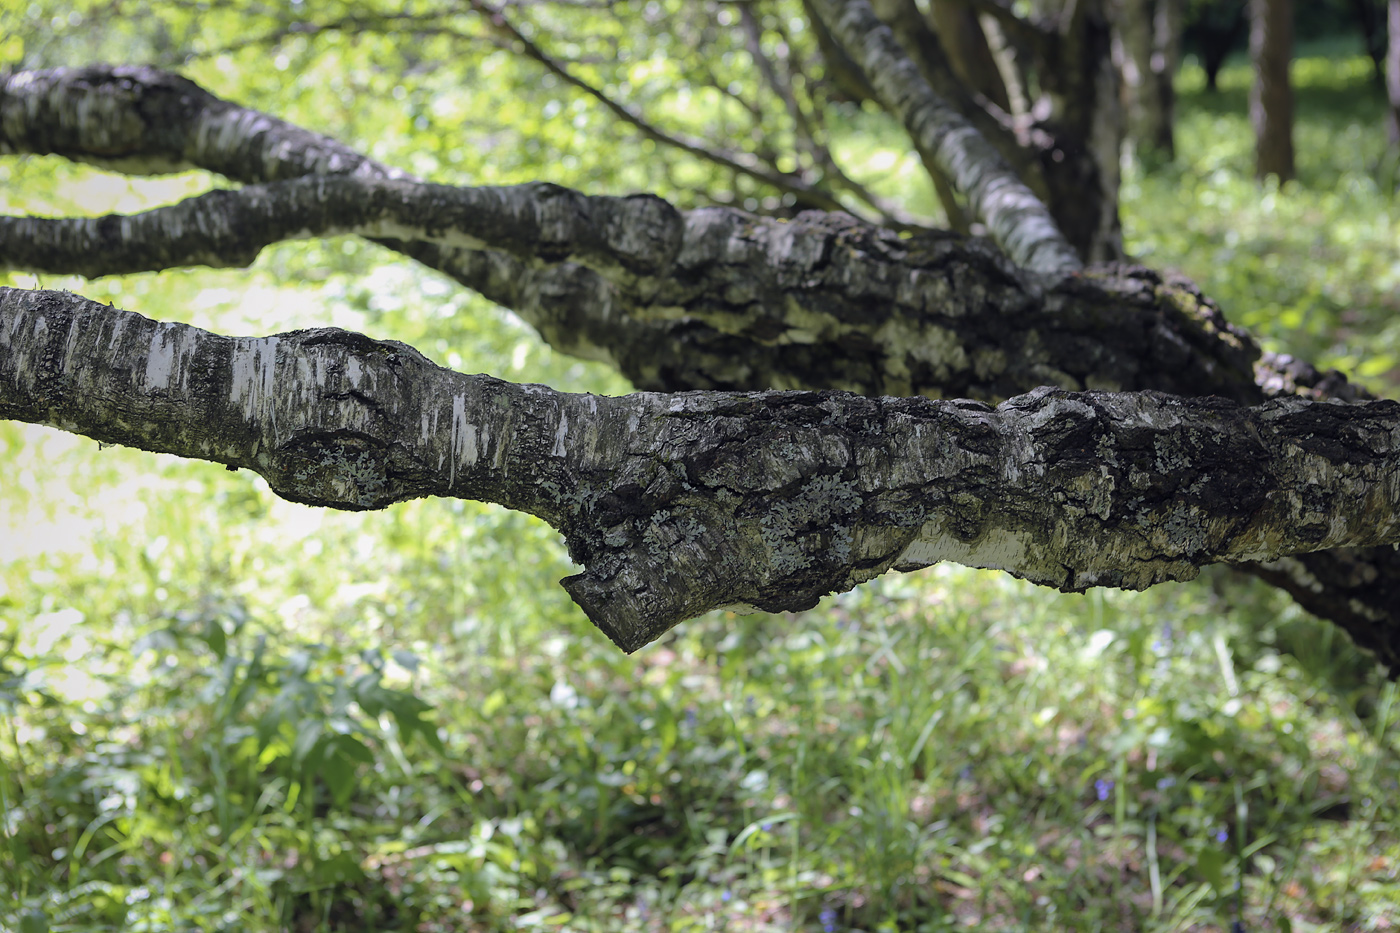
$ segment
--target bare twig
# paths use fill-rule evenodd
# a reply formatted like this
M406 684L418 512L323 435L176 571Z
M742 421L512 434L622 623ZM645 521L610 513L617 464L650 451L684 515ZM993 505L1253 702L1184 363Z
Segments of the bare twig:
M525 55L568 84L591 96L616 116L634 127L647 137L766 184L780 191L793 194L811 206L826 210L846 210L845 206L832 195L797 175L766 170L754 154L712 148L703 144L700 140L665 131L571 72L519 31L499 10L480 0L471 0L471 4L490 24L510 38Z

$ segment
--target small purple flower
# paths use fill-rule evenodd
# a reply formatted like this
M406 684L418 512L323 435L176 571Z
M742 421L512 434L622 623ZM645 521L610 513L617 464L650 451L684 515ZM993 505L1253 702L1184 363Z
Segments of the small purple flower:
M1158 790L1165 790L1175 785L1177 780L1171 776L1168 776L1161 778L1155 783Z
M832 907L828 906L823 908L819 915L819 918L825 933L834 933L835 929L836 913Z
M723 902L728 902L731 898L731 892L728 890L724 890L721 896Z
M1107 801L1109 794L1114 788L1114 781L1107 779L1100 778L1095 781L1095 791L1099 801Z
M1216 841L1220 843L1224 843L1228 841L1229 837L1229 833L1227 827L1222 827L1216 832L1215 837Z

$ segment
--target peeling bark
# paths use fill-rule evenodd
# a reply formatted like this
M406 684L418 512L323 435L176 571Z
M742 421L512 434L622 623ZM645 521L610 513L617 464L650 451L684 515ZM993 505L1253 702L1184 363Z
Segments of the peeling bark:
M479 499L538 515L561 531L583 572L563 584L592 620L624 650L634 651L680 622L715 608L799 610L890 570L908 571L946 560L1002 570L1062 591L1107 586L1135 589L1194 577L1207 562L1277 559L1310 550L1400 543L1400 402L1318 403L1283 397L1249 409L1220 398L1185 399L1154 393L1072 393L1046 387L1001 404L869 397L834 392L642 393L616 398L569 394L441 369L409 346L327 327L251 339L224 337L187 325L158 322L65 293L0 288L0 417L50 425L105 441L256 470L288 500L360 510L427 495Z

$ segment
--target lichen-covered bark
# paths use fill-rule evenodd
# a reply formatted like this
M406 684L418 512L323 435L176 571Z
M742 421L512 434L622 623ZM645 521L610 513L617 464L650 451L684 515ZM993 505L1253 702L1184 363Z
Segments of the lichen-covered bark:
M1166 282L1146 270L1114 266L1050 283L1015 269L985 244L954 237L903 238L840 215L806 214L789 223L717 207L681 213L657 197L589 197L548 184L477 190L373 178L312 176L205 195L127 218L0 218L0 267L93 276L182 266L249 264L264 245L295 237L353 233L385 239L508 305L579 354L613 360L627 353L625 372L644 388L839 388L873 394L1003 398L1037 385L1105 389L1153 388L1185 394L1211 392L1247 401L1259 398L1250 369L1258 350L1182 281ZM680 351L637 354L635 330L683 321L693 331L698 323L720 338L703 382L705 360ZM586 280L563 263L586 266L601 282ZM679 360L693 376L670 375ZM549 294L563 299L540 308Z
M513 309L562 351L615 364L642 389L836 387L866 393L1003 399L1038 385L1222 394L1245 402L1258 397L1249 368L1257 351L1185 282L1122 267L1104 267L1082 276L1044 278L1014 266L986 243L948 235L905 238L839 214L810 212L789 223L717 207L681 213L655 198L589 198L548 185L472 190L421 185L332 141L214 98L186 81L145 68L91 68L11 76L0 88L0 152L56 152L112 165L205 166L251 186L133 217L51 221L0 219L0 263L9 268L100 274L195 262L248 263L261 246L281 239L359 230L405 252ZM299 178L310 171L352 175L335 181ZM205 127L223 127L215 144Z
M201 168L243 181L262 182L314 174L354 174L378 177L407 177L406 173L376 163L335 140L221 99L178 75L145 66L95 67L0 74L0 154L50 153L130 174L158 174Z
M99 276L195 265L226 267L250 265L266 245L297 238L355 234L371 238L399 238L479 250L489 246L536 265L573 261L590 266L633 290L647 290L646 276L671 268L683 234L681 215L668 203L654 196L590 197L547 183L495 188L459 188L411 181L341 175L310 175L290 180L247 186L237 191L215 190L172 206L133 215L81 218L0 217L0 264L5 268Z
M0 289L0 417L51 425L106 441L253 469L289 500L359 510L429 494L479 499L534 513L561 530L584 572L563 583L590 618L622 648L634 651L679 622L717 607L801 609L889 570L911 570L944 560L1005 570L1040 584L1074 591L1096 586L1135 588L1193 577L1206 562L1275 559L1316 549L1400 543L1400 402L1320 403L1285 397L1250 408L1219 398L1186 399L1154 393L1072 393L1046 387L993 408L981 402L869 397L835 392L643 393L617 398L574 395L441 369L409 346L326 327L252 339L225 337L185 325L158 322L65 293Z
M1250 405L1275 396L1353 400L1366 396L1337 373L1320 373L1302 361L1264 354L1188 282L1137 267L1110 265L1048 279L1016 267L987 242L950 236L901 237L840 214L805 213L789 223L721 208L680 213L656 198L590 198L552 186L472 190L425 185L315 134L214 98L188 82L147 68L96 68L0 77L0 151L55 152L117 168L151 172L200 165L255 187L136 217L44 222L11 218L0 221L0 262L61 271L161 268L181 249L185 260L247 261L261 245L284 236L319 235L365 223L361 232L417 239L378 239L513 309L561 351L610 362L645 390L845 389L867 395L922 395L998 401L1048 384L1071 390L1159 390L1184 395L1217 395ZM1388 664L1400 664L1400 554L1388 547L1314 552L1254 570L1292 593L1304 607L1341 625ZM398 208L405 203L437 205L431 221ZM374 204L349 203L370 192ZM306 174L354 176L303 180Z

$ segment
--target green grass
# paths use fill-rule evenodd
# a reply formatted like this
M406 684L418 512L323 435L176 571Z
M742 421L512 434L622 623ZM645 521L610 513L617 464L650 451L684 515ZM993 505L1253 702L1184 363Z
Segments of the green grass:
M1220 569L1190 585L1062 597L1001 576L949 567L880 580L799 616L707 616L628 659L588 625L555 582L572 571L556 535L537 521L490 507L431 499L372 514L325 513L275 500L260 479L0 422L0 925L8 929L119 930L1226 930L1237 915L1252 930L1387 929L1400 911L1400 726L1395 693L1334 629L1306 618L1278 593ZM1395 202L1380 183L1382 131L1349 62L1337 71L1301 63L1300 182L1263 192L1252 180L1237 72L1214 101L1184 82L1180 162L1149 174L1133 169L1125 199L1130 245L1152 263L1180 265L1273 344L1337 363L1379 359L1394 342ZM270 249L251 273L204 271L97 281L44 280L149 314L250 334L327 322L406 340L453 367L580 390L624 391L615 374L553 354L512 319L367 245L337 241ZM41 160L4 164L5 190L62 200L70 169Z

